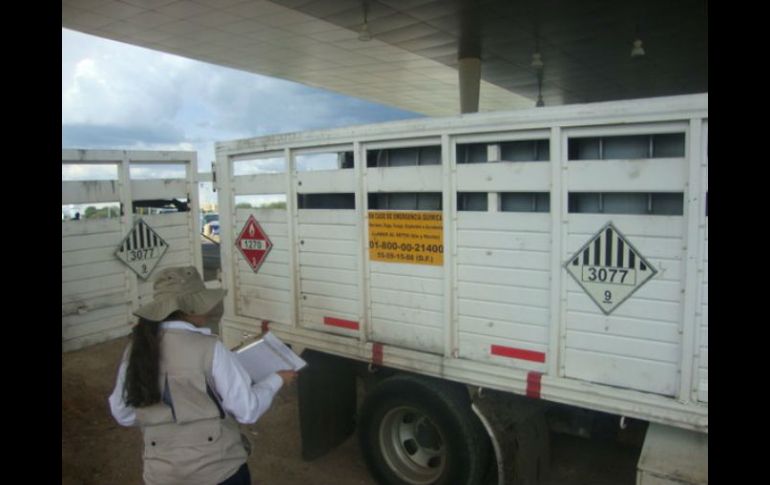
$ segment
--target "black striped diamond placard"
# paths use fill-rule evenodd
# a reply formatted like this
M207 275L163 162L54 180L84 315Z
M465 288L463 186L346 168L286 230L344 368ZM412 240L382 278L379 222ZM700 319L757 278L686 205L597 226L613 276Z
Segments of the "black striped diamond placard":
M605 314L609 314L658 272L649 263L610 222L606 225L570 258L564 265L568 272L586 292Z
M140 218L136 222L131 230L121 243L116 252L116 256L138 274L142 279L147 279L160 260L168 249L168 245L144 220Z

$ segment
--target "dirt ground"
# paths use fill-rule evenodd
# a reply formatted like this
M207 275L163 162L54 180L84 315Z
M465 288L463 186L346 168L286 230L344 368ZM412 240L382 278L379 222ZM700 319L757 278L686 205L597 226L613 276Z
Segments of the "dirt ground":
M111 418L107 399L112 390L120 357L128 337L62 355L62 485L141 485L141 435L138 429L121 427ZM301 460L298 410L295 385L282 389L275 399L272 408L255 424L242 427L250 437L254 448L249 464L254 482L263 485L374 485L363 463L355 435L325 456L311 462ZM560 435L552 435L552 463L549 477L544 485L633 485L635 481L635 465L639 455L639 445L627 446Z

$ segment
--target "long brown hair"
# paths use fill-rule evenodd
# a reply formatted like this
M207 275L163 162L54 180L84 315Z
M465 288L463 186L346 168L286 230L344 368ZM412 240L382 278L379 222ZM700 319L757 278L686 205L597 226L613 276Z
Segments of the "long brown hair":
M160 344L160 338L159 331L161 323L140 317L133 329L124 390L126 404L133 407L144 407L158 403L161 399L161 392L159 378ZM181 316L182 312L174 312L162 321L177 319Z

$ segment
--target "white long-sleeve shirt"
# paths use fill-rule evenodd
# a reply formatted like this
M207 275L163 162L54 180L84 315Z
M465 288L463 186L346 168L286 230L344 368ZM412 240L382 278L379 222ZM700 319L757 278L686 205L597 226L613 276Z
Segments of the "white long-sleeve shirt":
M221 341L217 341L214 349L212 375L216 392L221 398L222 407L241 423L247 424L256 422L269 408L275 395L283 385L283 380L275 373L258 383L252 385L251 378L232 352L226 348ZM124 387L126 370L128 363L125 358L120 365L115 388L109 398L111 413L118 423L124 426L136 425L136 416L134 408L126 404L124 398ZM178 329L210 335L211 331L207 328L199 328L189 323L181 321L168 321L161 324L161 329Z

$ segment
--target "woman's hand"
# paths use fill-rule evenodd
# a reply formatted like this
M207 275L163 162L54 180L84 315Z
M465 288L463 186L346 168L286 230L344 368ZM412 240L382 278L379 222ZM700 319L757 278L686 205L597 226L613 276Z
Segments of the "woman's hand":
M292 370L283 370L275 372L282 378L284 386L288 386L290 384L295 380L297 376L297 372Z

